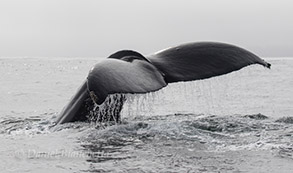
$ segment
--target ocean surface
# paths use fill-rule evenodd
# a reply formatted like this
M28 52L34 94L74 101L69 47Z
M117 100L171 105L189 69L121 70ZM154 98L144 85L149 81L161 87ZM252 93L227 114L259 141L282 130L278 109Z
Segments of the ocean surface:
M33 172L37 173L68 172L196 172L293 172L293 58L264 58L273 65L270 70L258 65L253 65L229 74L204 80L171 84L159 91L143 95L127 95L127 100L122 111L122 123L114 125L100 124L95 122L87 123L77 122L54 126L54 121L62 109L85 79L90 68L102 59L96 58L37 58L23 57L9 58L1 57L0 65L0 172Z

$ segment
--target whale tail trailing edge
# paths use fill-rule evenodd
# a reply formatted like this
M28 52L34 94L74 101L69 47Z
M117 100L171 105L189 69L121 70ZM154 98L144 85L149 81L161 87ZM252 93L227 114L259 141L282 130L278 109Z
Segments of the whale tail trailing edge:
M253 64L260 64L266 67L270 68L270 64L261 59L257 56L250 52L242 48L232 45L223 43L207 42L199 42L197 43L192 43L180 45L176 47L169 48L154 54L148 57L148 58L152 64L165 74L165 80L167 83L183 81L189 81L203 79L221 75L229 73L240 69L246 66Z
M87 79L69 103L60 114L57 120L57 124L74 121L82 120L86 119L85 107L93 107L94 103L102 104L110 94L123 93L145 93L159 90L164 87L169 83L183 81L188 81L204 79L229 73L235 71L252 64L259 64L270 69L270 64L261 59L252 53L242 48L229 44L210 42L200 42L198 43L190 43L181 45L167 49L146 57L135 51L126 50L117 52L111 55L105 60L95 65L89 73ZM89 102L90 97L94 102ZM93 104L89 106L85 104Z

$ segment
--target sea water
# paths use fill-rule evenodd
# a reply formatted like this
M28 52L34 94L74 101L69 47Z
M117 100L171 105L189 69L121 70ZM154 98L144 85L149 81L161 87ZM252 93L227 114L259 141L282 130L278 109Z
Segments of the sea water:
M293 59L287 58L264 58L273 65L270 70L258 65L253 65L229 74L200 81L173 83L157 92L145 94L126 94L127 99L122 111L122 123L110 126L79 122L54 126L55 119L86 77L90 68L102 59L96 58L42 58L20 57L10 58L3 56L0 60L0 99L0 172L292 172L293 162Z

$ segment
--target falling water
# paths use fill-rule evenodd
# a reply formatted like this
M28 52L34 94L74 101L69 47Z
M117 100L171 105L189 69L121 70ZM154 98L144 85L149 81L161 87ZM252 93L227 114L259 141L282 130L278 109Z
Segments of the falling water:
M187 82L171 83L166 87L158 91L144 94L125 94L126 99L121 113L123 118L134 119L140 117L151 117L156 115L181 114L191 113L195 114L212 115L227 115L242 114L259 113L257 112L252 112L253 109L244 108L250 105L251 98L255 97L254 95L250 95L251 91L264 89L257 87L257 81L253 82L253 76L257 75L258 71L264 70L262 67L253 66L244 68L240 71L217 77L203 80ZM267 97L271 92L262 92L259 97ZM266 109L266 113L272 114L272 109ZM246 80L252 80L252 84L248 85L247 84ZM252 106L260 106L264 103L256 103Z
M89 113L89 117L88 117L90 121L97 122L105 123L110 122L117 123L121 122L121 118L120 113L122 108L125 101L125 97L124 94L113 94L109 95L103 103L104 104L99 105L95 104L95 106Z

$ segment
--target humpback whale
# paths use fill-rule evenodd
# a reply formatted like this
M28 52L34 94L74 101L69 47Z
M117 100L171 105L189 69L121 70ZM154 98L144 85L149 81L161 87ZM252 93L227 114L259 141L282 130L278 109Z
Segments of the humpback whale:
M148 56L144 56L137 52L130 50L125 50L119 51L109 56L109 57L93 66L86 79L67 105L64 108L57 118L56 123L59 124L76 121L87 121L89 112L97 108L97 105L105 105L103 109L112 109L113 105L109 105L110 101L114 104L114 115L104 114L105 117L96 117L96 120L100 121L104 118L113 121L119 121L120 115L119 115L126 97L122 94L133 93L145 93L157 91L171 83L175 82L199 80L226 74L235 71L252 64L258 64L270 68L270 64L249 51L231 44L215 42L195 42L193 43L188 43L166 49Z

